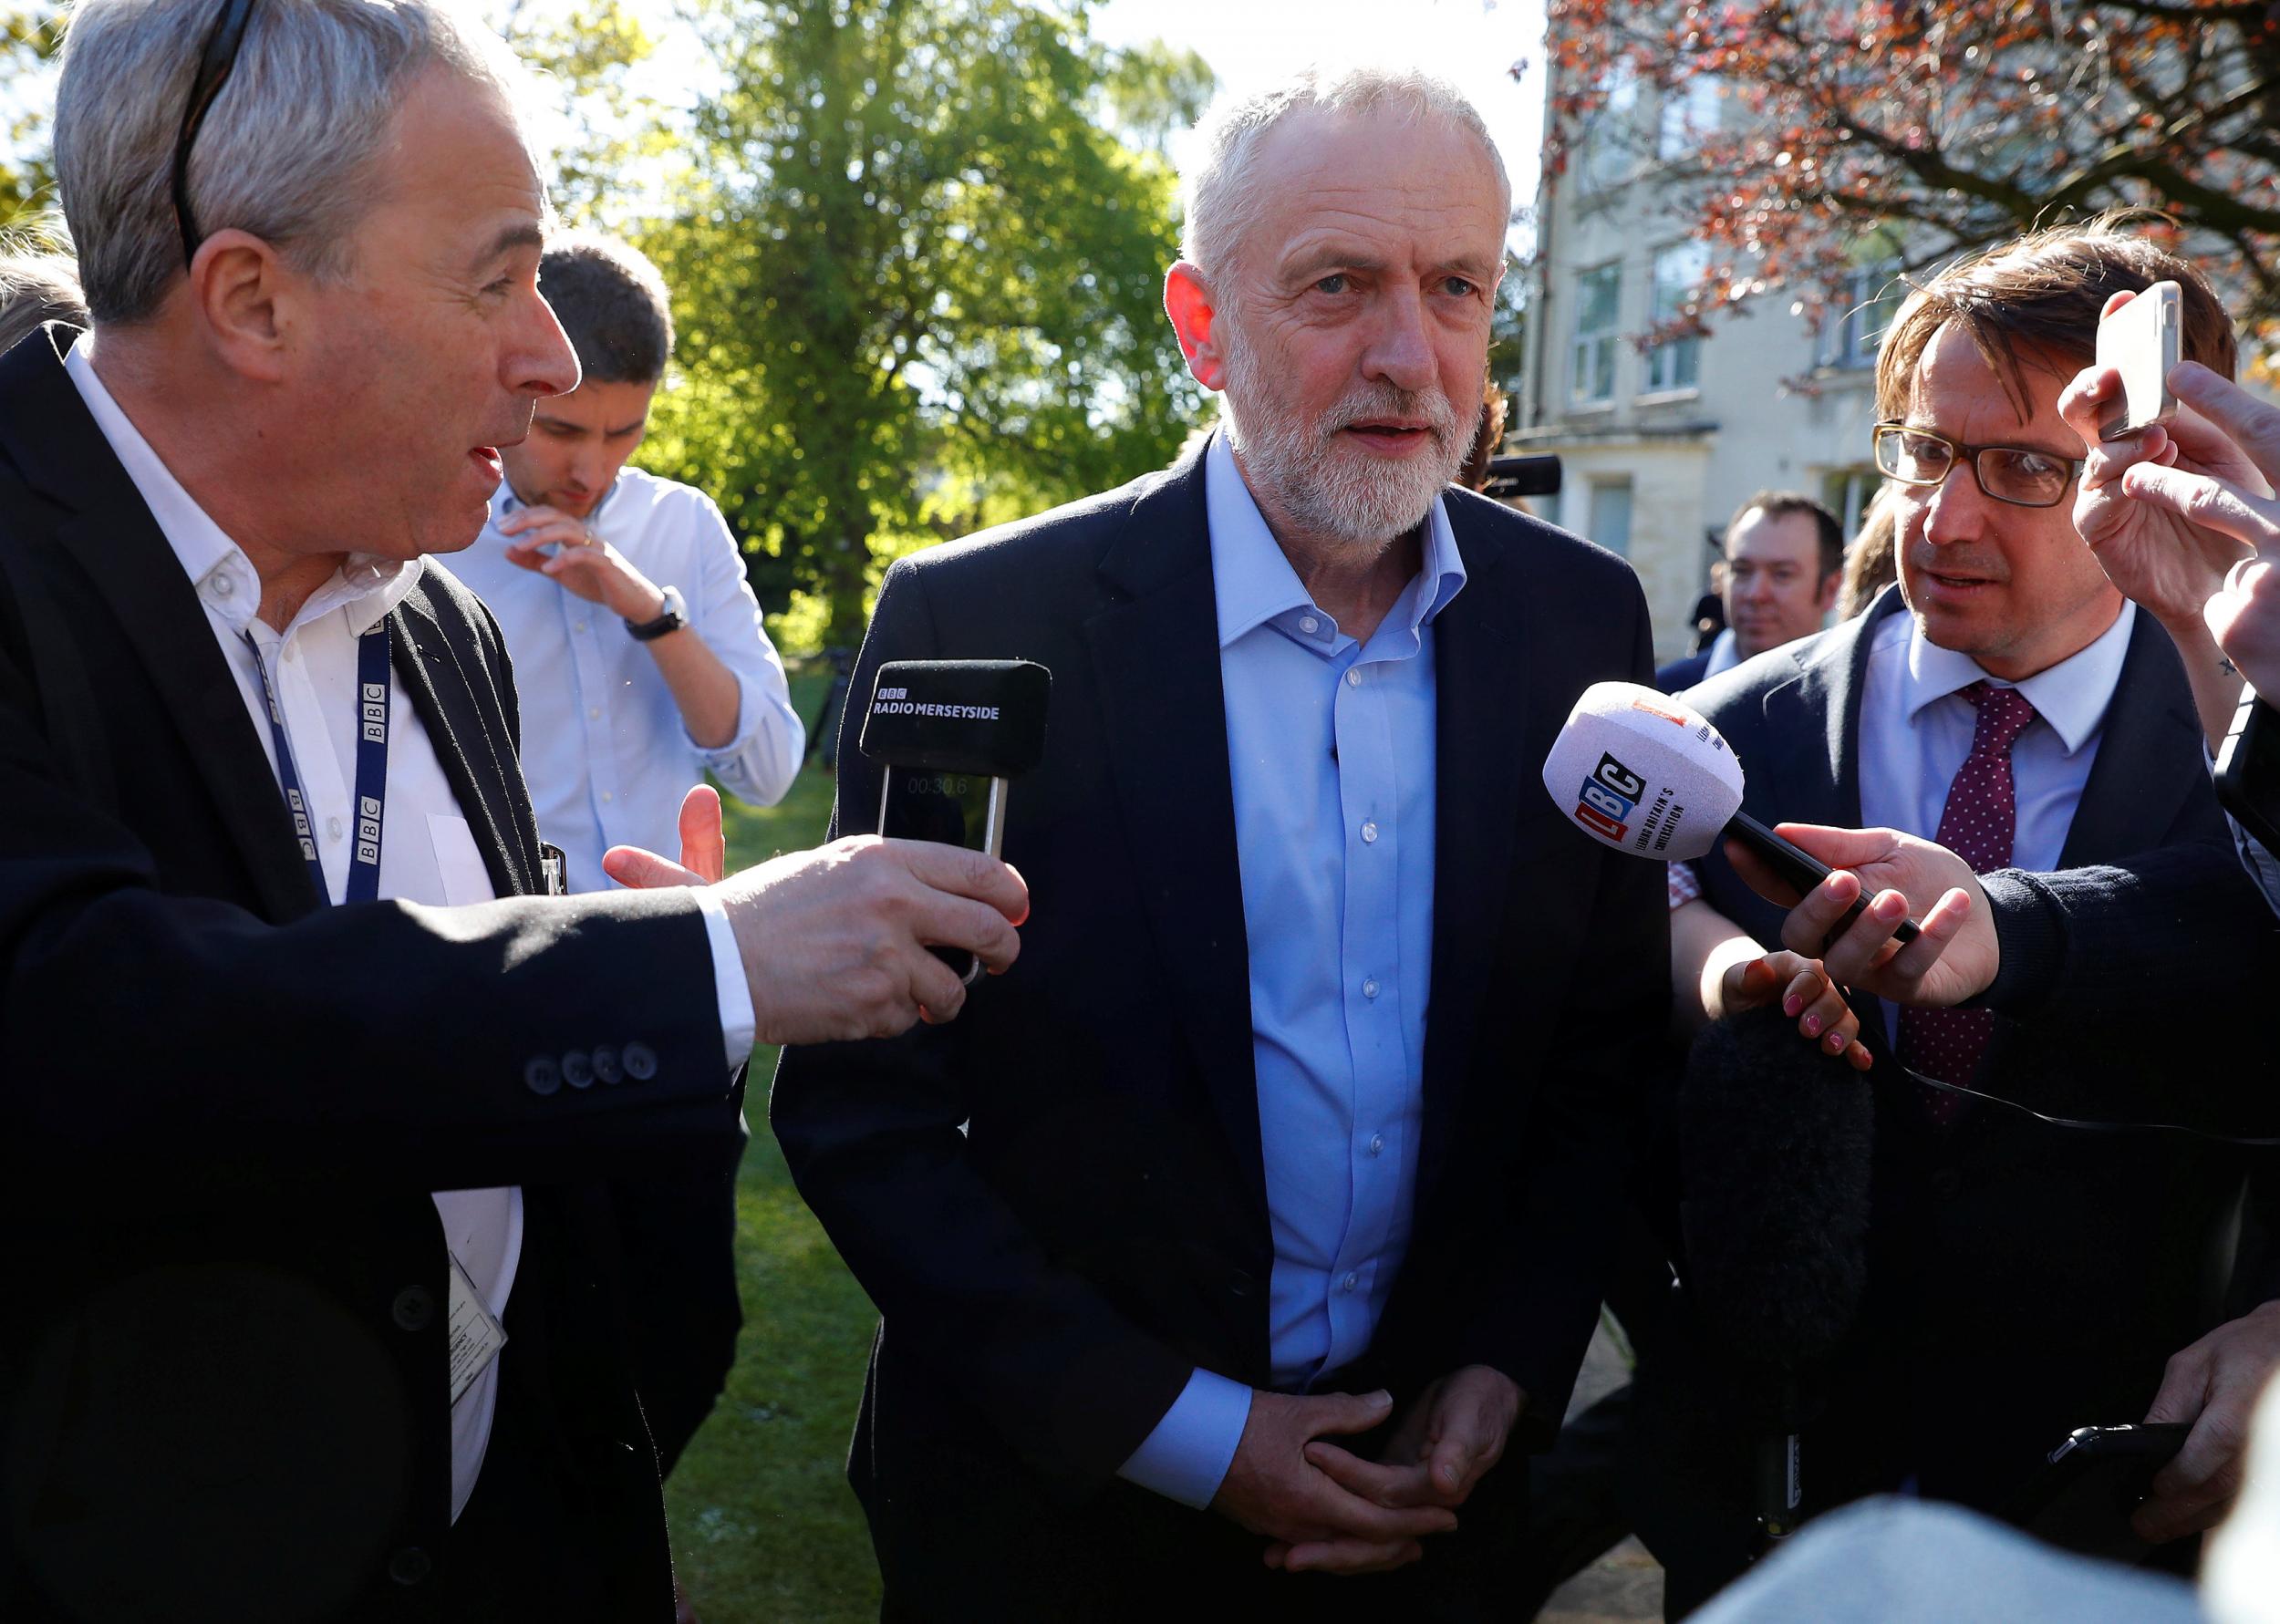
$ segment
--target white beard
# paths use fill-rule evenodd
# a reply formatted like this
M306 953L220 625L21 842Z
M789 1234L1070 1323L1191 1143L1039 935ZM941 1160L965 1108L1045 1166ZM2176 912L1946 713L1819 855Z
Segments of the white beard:
M1308 532L1361 547L1382 548L1416 527L1460 470L1471 438L1459 436L1456 412L1443 391L1411 392L1384 382L1360 383L1314 424L1299 420L1263 381L1248 344L1223 311L1217 326L1227 374L1222 398L1232 445L1242 453L1244 472L1257 494ZM1380 460L1337 443L1346 425L1380 417L1421 418L1431 423L1435 454L1399 461Z

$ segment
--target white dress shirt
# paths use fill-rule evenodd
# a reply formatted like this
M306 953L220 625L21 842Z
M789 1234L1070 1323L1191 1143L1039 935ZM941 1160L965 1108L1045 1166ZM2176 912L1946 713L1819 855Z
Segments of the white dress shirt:
M1977 680L2017 688L2037 712L2011 749L2016 818L2010 866L2038 873L2057 870L2075 812L2095 760L2105 719L2121 672L2138 609L2126 601L2112 626L2076 654L2016 684L1991 676L1968 656L1930 643L1906 611L1889 614L1875 630L1867 666L1857 742L1862 822L1935 840L1951 783L1970 752L1978 709L1960 691ZM1897 1009L1886 1005L1887 1036L1896 1038Z
M584 893L610 886L599 862L610 845L628 844L678 856L678 813L684 794L709 769L730 793L755 805L773 804L787 791L803 758L804 729L790 701L784 669L768 637L736 543L715 503L693 487L624 469L587 524L655 584L679 588L686 604L690 629L735 677L739 711L731 740L710 750L695 744L648 646L631 637L617 615L509 560L498 522L523 505L503 483L492 500L492 519L472 547L442 561L498 617L513 661L522 719L522 759L541 835L564 849L570 890Z
M355 824L353 785L359 711L357 687L358 638L399 604L419 581L420 564L351 553L345 567L308 599L282 634L257 618L261 582L249 560L181 486L107 390L81 338L66 358L67 373L194 587L264 754L275 769L275 746L255 650L274 686L332 901L345 895ZM495 900L484 861L415 708L391 668L389 744L378 896L447 906ZM492 1315L503 1318L519 1263L523 1215L520 1187L434 1192L443 1237ZM501 1351L451 1406L453 1520L472 1491L492 1427ZM751 1047L753 1020L750 997L722 904L702 888L696 893L710 938L730 1063L741 1064Z

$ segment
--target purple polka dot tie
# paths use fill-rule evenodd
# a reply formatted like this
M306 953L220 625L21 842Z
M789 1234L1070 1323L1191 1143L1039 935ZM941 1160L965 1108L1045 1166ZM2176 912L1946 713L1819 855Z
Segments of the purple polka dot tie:
M1961 691L1978 709L1970 753L1952 781L1936 835L1937 841L1967 862L1974 873L1986 873L2010 864L2017 815L2010 755L2015 741L2036 716L2031 703L2016 690L1981 680ZM1905 1009L1899 1015L1897 1057L1908 1069L1944 1081L1968 1085L1973 1080L1993 1034L1995 1015L1986 1009ZM1942 1127L1952 1123L1964 1101L1954 1093L1925 1089L1927 1110Z

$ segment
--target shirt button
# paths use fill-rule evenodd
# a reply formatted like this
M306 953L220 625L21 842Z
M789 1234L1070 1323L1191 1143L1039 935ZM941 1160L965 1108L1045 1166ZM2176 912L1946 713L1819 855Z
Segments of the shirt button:
M614 802L614 791L603 791L600 796L600 800L606 803Z
M1358 1288L1358 1273L1350 1272L1343 1277L1341 1285L1342 1290L1351 1293Z
M234 584L231 576L225 572L210 576L210 589L214 596L226 599L233 595Z
M1381 1156L1384 1146L1383 1134L1373 1134L1368 1143L1367 1153L1373 1158Z
M1380 993L1380 984L1375 978L1364 980L1362 989L1365 998L1374 999Z
M1373 821L1364 821L1361 828L1361 837L1365 843L1374 843L1378 837L1379 830L1377 823Z
M1363 683L1363 676L1361 671L1357 667L1347 669L1344 678L1347 686L1357 688Z
M338 817L327 818L326 832L329 839L337 843L343 838L343 824Z
M597 706L589 708L588 715L591 719L598 719L602 714L601 709Z
M1301 616L1299 625L1301 632L1310 636L1318 632L1320 628L1320 621L1316 616L1311 615Z

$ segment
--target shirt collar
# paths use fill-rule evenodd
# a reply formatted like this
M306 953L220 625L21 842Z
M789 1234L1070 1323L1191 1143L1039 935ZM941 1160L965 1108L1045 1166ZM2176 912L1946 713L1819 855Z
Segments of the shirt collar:
M1729 626L1717 633L1710 646L1703 679L1719 675L1741 663L1736 635Z
M65 357L66 369L103 436L126 471L202 602L235 631L245 632L254 625L261 590L258 575L248 558L180 483L111 395L94 367L84 336ZM361 635L410 592L420 573L420 563L351 552L342 568L312 595L294 620L296 627L336 609L346 609L350 632Z
M1904 711L1912 725L1918 713L1929 705L1981 680L2016 688L2058 735L2068 757L2079 750L2099 729L2119 681L2137 614L2136 604L2126 601L2111 627L2068 658L2014 685L1990 676L1969 656L1931 644L1911 615L1906 663L1902 681Z
M1215 433L1205 455L1206 496L1220 647L1224 649L1260 626L1273 623L1301 643L1330 654L1342 639L1332 632L1331 619L1315 605L1262 516L1241 475L1225 432ZM1420 573L1398 600L1392 614L1413 636L1439 615L1465 584L1466 574L1442 498L1435 500L1427 516ZM1320 620L1313 633L1301 629L1308 616Z

